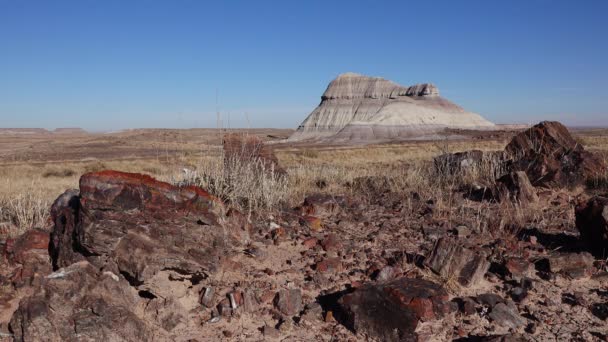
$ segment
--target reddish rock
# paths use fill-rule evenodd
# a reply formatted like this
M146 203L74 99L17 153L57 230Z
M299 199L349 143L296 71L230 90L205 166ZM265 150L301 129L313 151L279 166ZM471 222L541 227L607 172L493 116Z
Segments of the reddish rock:
M320 218L313 216L304 216L299 219L299 223L304 226L310 229L311 231L318 232L323 230L322 221Z
M374 285L368 284L357 289L353 292L342 297L339 302L344 312L343 320L346 325L357 333L364 333L373 338L384 341L416 341L416 328L420 320L431 320L443 317L450 309L447 292L439 285L426 280L402 278L397 280L386 283Z
M304 246L309 249L314 248L318 243L318 239L313 237L307 239L302 242L303 246Z
M288 316L292 316L298 314L302 309L302 299L301 290L297 289L281 289L277 294L274 300L274 304L277 309L283 314Z
M605 173L606 165L596 156L585 150L583 146L574 139L565 126L558 122L544 121L516 135L506 147L505 152L510 160L509 168L514 171L525 171L533 186L546 186L550 187L572 185L584 183L588 179L593 178Z
M523 258L517 257L508 257L505 261L504 265L506 269L509 273L512 278L516 280L520 280L524 277L530 276L533 271L533 264L527 260Z
M67 207L54 206L53 229L50 250L55 267L64 267L81 260L87 260L98 267L121 273L135 285L141 285L162 269L175 269L188 276L199 277L216 269L229 241L224 233L230 226L222 228L216 223L212 226L198 224L200 218L205 217L207 222L220 222L215 212L219 204L203 190L195 187L181 188L157 181L148 176L111 171L84 174L80 181L81 186L79 198L55 202L61 204L69 203Z
M453 279L463 286L471 286L480 282L490 267L490 262L487 260L488 254L485 250L477 248L469 248L465 247L456 240L451 238L444 237L439 239L425 261L425 264L433 271L446 279Z
M603 258L608 254L608 197L604 197L596 196L585 202L578 204L575 210L576 216L576 226L580 233L580 237L591 252L598 257Z
M348 200L343 196L336 196L328 194L314 194L305 198L304 202L301 208L302 215L312 215L320 217L328 217L336 214L342 210L342 208L349 206Z
M107 170L98 172L84 174L80 179L80 201L82 207L109 210L127 210L136 209L149 211L151 215L158 214L166 214L176 211L191 211L201 213L211 211L221 206L221 202L201 188L193 186L183 187L177 187L165 182L158 181L147 175Z
M336 251L340 250L344 247L343 246L338 237L336 234L331 233L326 236L320 243L322 247L325 251Z
M15 288L20 288L26 286L33 286L39 284L44 276L48 275L52 270L48 253L49 241L49 233L39 229L32 229L14 239L9 239L6 244L4 252L7 264L2 267L6 267L3 271L9 273L10 281Z
M38 250L44 254L48 253L50 237L49 233L40 229L32 229L27 231L23 234L9 242L5 251L7 259L10 261L18 263L23 263L27 261L28 255L31 251Z
M340 272L343 270L343 266L341 261L340 258L336 257L337 258L327 258L317 263L315 269L319 272L323 273L334 272Z

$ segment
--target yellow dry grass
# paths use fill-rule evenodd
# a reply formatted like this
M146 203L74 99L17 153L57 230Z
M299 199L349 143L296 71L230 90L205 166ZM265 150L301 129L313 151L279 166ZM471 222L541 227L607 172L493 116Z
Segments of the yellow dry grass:
M507 142L500 140L468 140L462 141L411 142L398 144L351 147L346 148L314 147L290 148L279 147L276 152L279 162L288 171L288 178L284 180L272 177L261 180L253 179L253 174L244 167L242 172L247 181L240 182L240 186L229 190L233 200L241 196L250 200L248 206L253 209L281 205L291 206L301 202L306 195L315 192L324 192L337 194L352 191L352 182L359 177L371 176L387 178L394 189L406 192L416 191L424 197L437 199L438 210L453 210L449 191L445 191L446 182L455 181L441 177L431 172L430 164L433 158L442 153L477 149L488 151L503 149ZM196 153L189 144L188 151L167 152L152 158L136 158L116 160L102 160L88 159L77 161L46 163L24 163L0 165L0 235L14 235L32 227L48 227L48 210L55 198L67 189L78 187L78 180L81 174L95 170L112 169L129 172L145 173L165 181L176 183L186 180L191 181L194 174L210 176L198 181L202 186L211 186L210 179L221 184L223 162L217 147L202 146ZM600 134L590 134L578 133L578 137L589 150L608 156L608 136ZM175 144L158 150L180 149L180 144ZM477 174L472 177L484 176Z

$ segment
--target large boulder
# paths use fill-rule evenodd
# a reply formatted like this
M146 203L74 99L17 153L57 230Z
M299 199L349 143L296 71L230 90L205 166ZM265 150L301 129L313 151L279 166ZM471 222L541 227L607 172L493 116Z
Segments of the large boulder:
M510 169L514 171L525 171L533 186L546 186L550 187L575 185L580 184L605 172L606 167L602 161L590 152L586 151L582 145L574 139L566 127L559 122L549 121L544 121L516 135L506 147L505 152L510 160Z
M605 258L608 253L608 197L596 196L585 202L578 204L575 210L576 218L576 226L580 233L581 238L588 248L598 257Z
M134 341L151 340L159 337L157 328L153 325L147 324L133 313L138 301L137 291L130 287L127 281L109 272L101 272L86 261L82 261L48 275L32 296L23 299L10 322L10 328L16 341Z
M353 292L342 297L339 301L343 311L343 323L358 334L367 334L370 338L386 341L417 341L417 335L415 331L420 321L428 321L441 318L450 311L448 294L443 287L430 281L421 279L402 278L386 283L364 285Z
M50 240L39 233L23 241L17 241L5 253L12 260L30 260L33 256L23 257L24 250L42 251L48 266L45 275L52 271L49 256L55 273L37 278L28 275L25 279L36 279L29 295L22 299L11 321L11 328L18 340L126 340L130 341L167 339L191 330L196 323L199 286L222 267L233 247L248 239L248 221L236 212L225 214L223 204L203 190L196 187L177 187L143 175L111 171L84 174L80 180L80 191L69 190L57 199L50 210L54 225Z
M221 203L203 190L195 187L179 188L147 176L113 171L84 174L80 181L80 194L78 198L71 193L59 197L52 209L54 225L50 250L55 268L64 267L85 259L97 267L121 273L135 284L142 284L161 270L171 269L199 277L214 271L227 243L224 228L218 224L217 212L221 211Z

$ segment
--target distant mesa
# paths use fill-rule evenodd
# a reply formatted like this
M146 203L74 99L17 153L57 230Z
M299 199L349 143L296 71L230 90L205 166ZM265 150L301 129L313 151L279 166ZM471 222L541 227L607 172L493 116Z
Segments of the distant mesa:
M340 75L330 83L321 98L321 103L302 123L288 140L293 141L354 142L385 141L415 138L433 134L447 129L489 130L496 129L496 125L477 114L468 111L440 96L438 88L430 83L419 84L407 87L382 78L365 76L354 73L346 73Z
M53 133L58 134L85 134L89 133L85 130L81 128L75 127L70 127L66 128L56 128L53 132Z
M37 135L60 134L88 134L88 132L81 128L69 127L71 128L58 128L52 131L42 128L0 128L0 134L5 135Z
M41 128L0 128L0 134L5 135L18 135L25 134L23 135L38 134L46 134L50 133L45 129Z

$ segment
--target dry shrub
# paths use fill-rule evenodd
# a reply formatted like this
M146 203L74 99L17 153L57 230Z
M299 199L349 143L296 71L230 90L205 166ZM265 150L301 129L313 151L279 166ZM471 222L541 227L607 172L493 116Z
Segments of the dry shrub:
M71 177L77 174L76 173L75 171L71 169L65 168L59 169L53 168L51 169L47 169L42 175L42 177L47 178L51 177L62 178Z
M224 201L236 206L245 211L250 211L262 209L273 209L279 207L288 198L289 180L284 170L278 166L278 161L272 152L260 140L253 136L230 134L224 140L224 150L221 158L203 160L194 171L185 170L181 180L176 181L180 185L198 185Z
M304 157L308 158L315 159L319 157L319 153L316 151L312 149L306 149L301 153Z
M96 172L108 169L108 168L103 162L97 161L92 163L87 164L84 168L84 173L95 172Z
M9 231L5 232L6 236L16 236L30 229L37 227L46 227L48 223L49 217L48 211L52 202L44 199L40 194L30 193L23 193L11 198L0 198L0 222L3 222L10 227Z

